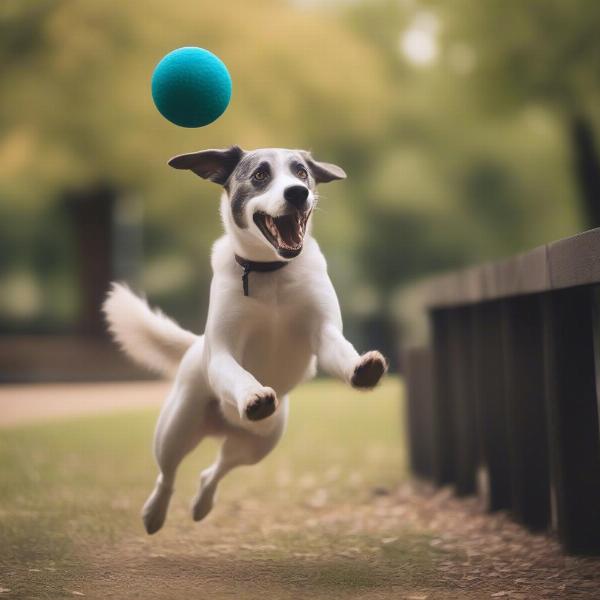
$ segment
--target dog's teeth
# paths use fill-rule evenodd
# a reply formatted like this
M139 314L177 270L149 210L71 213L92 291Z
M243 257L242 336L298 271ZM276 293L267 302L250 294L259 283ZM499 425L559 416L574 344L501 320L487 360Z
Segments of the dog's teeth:
M267 217L265 221L270 232L270 233L276 237L278 234L278 230L275 224L273 219L271 217Z
M296 250L300 248L302 244L307 222L307 216L302 214L297 214L293 215L286 215L279 217L273 217L269 215L264 216L264 223L266 228L273 238L273 243L282 249L292 250Z

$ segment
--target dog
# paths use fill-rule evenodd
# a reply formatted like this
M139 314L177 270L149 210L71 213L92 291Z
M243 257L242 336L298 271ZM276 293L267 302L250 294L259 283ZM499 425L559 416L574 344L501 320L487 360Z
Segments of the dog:
M198 522L211 511L218 483L235 466L256 464L274 448L286 427L290 391L299 383L316 375L317 362L321 370L359 389L373 389L387 370L387 361L378 350L359 355L343 334L339 303L328 273L325 259L311 233L311 219L318 200L317 185L347 177L340 166L315 160L307 150L265 149L247 151L237 146L220 150L213 149L175 156L167 163L176 169L188 170L223 187L219 206L225 234L213 244L211 263L213 273L205 335L196 335L182 328L120 284L113 284L103 308L111 333L123 350L137 363L162 374L174 375L173 385L159 416L154 437L154 454L160 471L154 488L141 513L147 533L156 533L164 524L179 463L206 436L224 437L216 462L201 473L198 492L192 504L192 518Z

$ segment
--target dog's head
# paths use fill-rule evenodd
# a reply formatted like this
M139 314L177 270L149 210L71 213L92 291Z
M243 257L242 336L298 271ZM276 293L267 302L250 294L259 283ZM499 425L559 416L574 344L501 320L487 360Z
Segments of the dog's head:
M316 161L308 151L280 149L259 149L248 152L235 146L224 150L208 150L176 156L168 162L173 168L190 170L199 176L223 186L227 202L223 216L226 226L242 244L254 246L259 243L279 258L290 259L301 253L308 222L318 198L315 188L318 184L345 178L345 172L337 165Z

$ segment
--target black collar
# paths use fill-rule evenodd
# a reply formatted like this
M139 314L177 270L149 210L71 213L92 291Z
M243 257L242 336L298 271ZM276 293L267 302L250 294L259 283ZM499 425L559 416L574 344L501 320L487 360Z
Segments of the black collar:
M236 254L235 255L235 260L243 269L242 279L244 296L249 296L248 276L251 271L262 272L269 272L277 270L287 265L289 263L285 261L273 261L269 262L253 261L245 259Z

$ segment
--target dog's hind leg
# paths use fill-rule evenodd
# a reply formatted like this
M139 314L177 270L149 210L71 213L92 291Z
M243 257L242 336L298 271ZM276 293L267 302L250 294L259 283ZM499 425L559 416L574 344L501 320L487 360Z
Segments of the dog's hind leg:
M209 514L212 508L216 490L219 482L229 471L238 466L256 464L266 456L277 444L283 433L287 419L288 407L288 400L287 396L282 399L280 408L272 417L274 426L266 433L252 433L246 430L232 428L228 433L221 447L216 461L201 473L199 490L192 504L192 516L195 521L199 521Z
M150 534L154 533L160 529L164 523L169 503L172 494L177 469L184 456L194 449L201 440L204 434L202 427L202 413L200 402L196 402L195 393L191 403L192 390L184 389L176 384L167 402L158 424L154 444L155 458L160 470L154 489L144 506L142 512L142 516L146 531Z
M193 360L184 359L169 396L161 412L157 425L154 438L154 450L155 458L160 470L154 489L142 508L142 517L147 533L152 534L159 530L164 523L174 484L177 468L186 454L193 450L207 433L207 413L209 409L210 394L201 377L192 371Z

